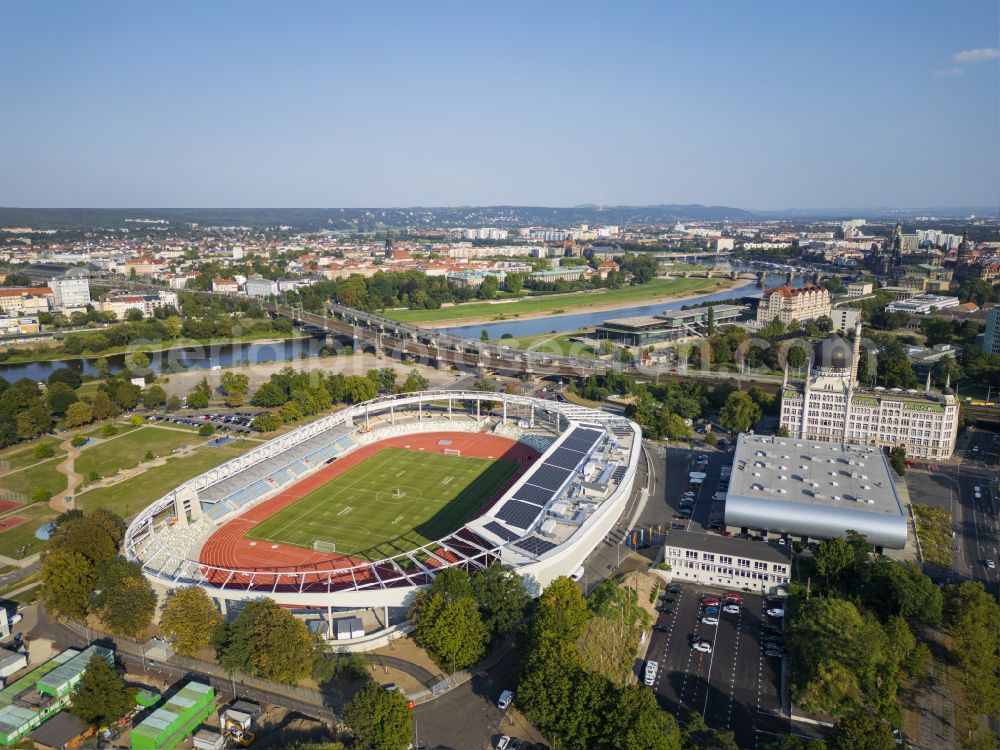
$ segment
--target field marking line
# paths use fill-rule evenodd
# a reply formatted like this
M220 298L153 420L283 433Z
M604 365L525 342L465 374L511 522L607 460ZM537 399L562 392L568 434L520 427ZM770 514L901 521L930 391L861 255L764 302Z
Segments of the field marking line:
M353 506L345 506L341 511L336 514L338 517L346 515L353 511Z

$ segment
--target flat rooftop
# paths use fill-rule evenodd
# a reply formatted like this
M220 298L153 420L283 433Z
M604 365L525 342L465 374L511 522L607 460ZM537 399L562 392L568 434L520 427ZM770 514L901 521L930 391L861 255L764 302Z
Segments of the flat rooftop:
M880 449L870 447L792 438L741 434L738 439L727 497L739 497L762 501L792 502L819 508L836 508L897 516L901 516L901 508L886 461Z
M674 530L668 533L664 546L746 558L767 562L782 564L790 562L790 554L787 546L777 546L765 541L755 541L739 537L729 538L714 534Z

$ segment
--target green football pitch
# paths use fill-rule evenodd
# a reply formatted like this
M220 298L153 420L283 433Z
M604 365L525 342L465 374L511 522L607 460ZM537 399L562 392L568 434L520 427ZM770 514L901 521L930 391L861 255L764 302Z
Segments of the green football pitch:
M311 548L315 541L335 543L337 553L375 560L406 552L445 536L463 525L517 470L518 462L444 455L397 448L386 448L254 526L246 534L246 538Z

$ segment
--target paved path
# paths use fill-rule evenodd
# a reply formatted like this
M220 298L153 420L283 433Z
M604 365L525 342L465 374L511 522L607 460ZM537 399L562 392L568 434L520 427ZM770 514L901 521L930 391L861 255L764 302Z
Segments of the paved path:
M70 438L59 445L60 449L66 451L67 455L56 467L56 471L67 477L67 488L62 492L52 497L49 501L49 507L60 514L71 508L71 500L67 500L72 497L75 491L84 481L84 477L75 470L75 460L80 454L80 450L72 445L72 439Z

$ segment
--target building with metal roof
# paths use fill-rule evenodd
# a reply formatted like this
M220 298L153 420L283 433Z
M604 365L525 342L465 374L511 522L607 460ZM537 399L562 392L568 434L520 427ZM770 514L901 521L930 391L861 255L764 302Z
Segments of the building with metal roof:
M211 686L200 682L190 681L161 706L148 716L132 730L132 747L136 750L171 750L179 744L215 711L215 693Z
M742 434L738 438L725 508L725 526L783 534L802 539L827 539L844 536L852 530L865 535L875 546L902 549L907 540L907 525L901 502L885 456L878 448L804 439Z

